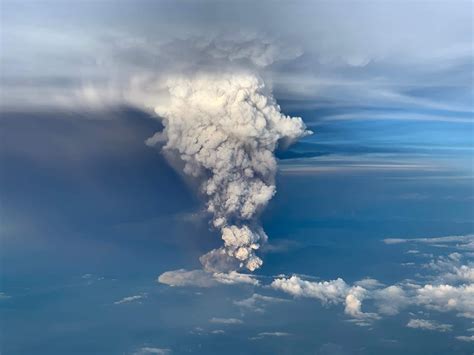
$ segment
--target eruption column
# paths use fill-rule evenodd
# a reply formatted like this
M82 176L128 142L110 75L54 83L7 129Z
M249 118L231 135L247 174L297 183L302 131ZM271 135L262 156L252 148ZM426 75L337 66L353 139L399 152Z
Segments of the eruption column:
M216 271L228 267L233 262L252 271L260 267L263 261L254 253L267 238L257 219L258 213L264 208L275 193L275 177L277 166L274 151L279 143L288 144L311 132L306 130L302 118L285 116L281 112L273 97L260 78L254 75L245 73L244 74L201 74L186 78L182 77L168 80L169 100L164 106L155 108L156 113L163 118L164 130L149 138L146 143L152 145L165 141L164 150L177 155L184 165L184 173L198 179L201 192L205 198L207 209L213 216L212 225L221 231L224 246L201 257L201 261L206 269Z

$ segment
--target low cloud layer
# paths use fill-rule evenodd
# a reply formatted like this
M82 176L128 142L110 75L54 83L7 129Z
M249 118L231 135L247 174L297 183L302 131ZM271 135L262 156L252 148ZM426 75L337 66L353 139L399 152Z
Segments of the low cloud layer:
M278 276L269 284L253 283L250 275L232 273L219 275L203 272L186 274L186 278L196 280L183 282L181 272L177 273L176 278L181 285L202 284L199 275L203 274L212 279L212 286L219 285L218 279L225 275L238 283L272 289L292 296L294 300L305 298L315 299L326 307L341 307L350 322L360 326L374 326L380 319L408 312L412 317L407 320L406 327L414 329L449 333L454 331L453 325L425 318L434 312L441 314L452 314L468 321L474 319L474 285L471 277L473 266L470 260L470 251L443 254L436 256L424 253L410 253L411 258L432 258L428 262L414 263L424 275L416 274L414 279L406 279L391 285L386 285L373 278L366 278L349 284L341 278L326 281L312 280L304 276ZM266 309L290 302L292 300L257 293L253 293L250 297L232 302L242 312L246 311L261 314L265 313ZM472 236L460 236L455 238L451 237L436 238L438 243L442 241L450 243L469 240ZM426 238L410 239L410 243L421 247L428 243ZM472 341L471 335L453 335L457 340ZM169 284L171 275L166 273L159 278ZM262 334L254 338L263 338ZM423 318L414 317L422 314ZM456 248L452 244L449 249ZM386 243L390 246L396 243Z
M206 288L222 284L226 285L241 284L257 285L260 283L253 276L232 271L228 273L211 273L201 270L192 270L190 271L183 269L168 271L163 273L159 276L157 281L160 283L175 287L184 287L189 286Z
M329 281L306 281L295 275L289 278L279 278L273 281L271 286L295 297L305 297L318 299L323 305L340 304L344 305L344 312L355 319L365 320L361 325L384 316L393 316L410 307L421 307L425 309L444 313L453 312L459 317L474 319L474 286L472 277L474 266L471 261L462 254L455 252L446 256L442 255L433 258L430 262L420 265L421 269L430 271L424 278L430 283L418 283L412 280L406 280L394 285L385 286L376 280L372 279L365 279L350 285L340 278ZM384 242L389 245L404 243L415 243L435 245L439 243L469 243L473 240L471 235L465 236L432 238L402 239L385 239ZM363 313L362 306L365 300L372 301L378 313ZM427 323L412 321L409 327L428 327ZM455 244L451 247L460 246Z
M335 280L318 282L304 280L297 276L293 276L289 278L281 278L275 279L270 286L276 290L280 290L296 297L305 297L318 299L323 305L327 306L333 304L343 304L345 313L356 320L360 320L362 325L366 325L365 320L377 319L378 315L371 313L366 313L362 311L362 302L368 295L368 291L364 288L360 286L350 286L343 280L339 278Z

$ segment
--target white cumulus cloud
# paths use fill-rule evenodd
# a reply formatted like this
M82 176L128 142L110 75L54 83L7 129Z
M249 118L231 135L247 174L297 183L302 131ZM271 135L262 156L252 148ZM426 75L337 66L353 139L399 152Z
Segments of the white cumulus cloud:
M377 314L371 313L366 313L362 311L362 302L369 294L367 290L360 286L354 286L352 287L340 278L335 280L316 282L303 280L297 276L292 276L289 278L278 278L273 281L271 285L274 289L280 290L296 297L302 297L315 298L320 300L323 305L336 304L344 304L345 307L344 312L355 319L368 321L379 318Z
M468 318L474 318L474 284L465 284L458 286L446 285L448 284L434 285L428 284L416 290L416 303L441 312L454 311L460 316Z
M379 313L389 315L395 315L399 313L400 309L410 304L410 300L405 291L401 286L396 285L392 285L382 289L374 290L372 295L378 308Z

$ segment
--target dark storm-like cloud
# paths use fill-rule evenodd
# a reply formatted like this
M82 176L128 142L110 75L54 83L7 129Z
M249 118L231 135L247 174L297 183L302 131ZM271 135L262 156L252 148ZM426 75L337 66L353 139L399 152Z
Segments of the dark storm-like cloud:
M2 63L2 110L20 110L49 107L78 108L99 108L121 104L135 105L141 108L154 106L162 93L161 78L171 73L231 67L258 68L279 98L298 99L304 104L314 104L315 99L331 104L344 105L366 103L377 106L397 105L471 111L469 88L472 77L472 66L470 1L459 1L452 3L434 2L413 4L409 2L383 3L364 1L342 2L309 2L278 4L264 1L257 4L234 2L221 3L210 1L197 4L186 2L140 2L115 8L107 6L108 2L82 2L72 6L66 1L43 1L29 2L5 1L1 43L5 53ZM457 95L438 95L447 89Z

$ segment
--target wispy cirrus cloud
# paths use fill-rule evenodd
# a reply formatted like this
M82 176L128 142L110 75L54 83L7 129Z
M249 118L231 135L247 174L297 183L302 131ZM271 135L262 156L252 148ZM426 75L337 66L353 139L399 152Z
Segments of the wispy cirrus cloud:
M262 295L257 293L255 293L248 298L240 300L233 301L234 304L242 309L246 309L252 311L260 313L264 313L268 305L281 303L284 302L288 302L288 300L280 298Z
M465 336L467 335L463 335L461 336L456 336L456 339L467 342L474 342L474 335L472 335L468 336L470 335Z
M242 324L244 323L241 319L231 318L218 318L214 317L209 320L209 322L217 324L234 325L238 324Z
M134 302L145 298L147 297L147 294L145 293L142 294L130 296L125 297L119 300L114 302L114 304L118 305L121 304Z
M170 349L166 348L160 348L147 346L139 349L135 352L134 351L133 355L146 355L150 354L161 355L169 355L173 352Z
M429 320L421 319L410 319L406 326L410 328L427 330L443 332L447 332L452 330L452 325L448 324L444 324Z
M409 238L387 238L382 241L386 244L394 244L413 243L417 243L426 244L434 246L449 246L465 250L474 250L474 234L469 234L467 235L458 235L438 237Z
M278 331L275 331L271 332L261 332L257 334L258 335L250 338L252 340L258 340L263 339L269 337L286 337L291 336L291 334L286 332Z

